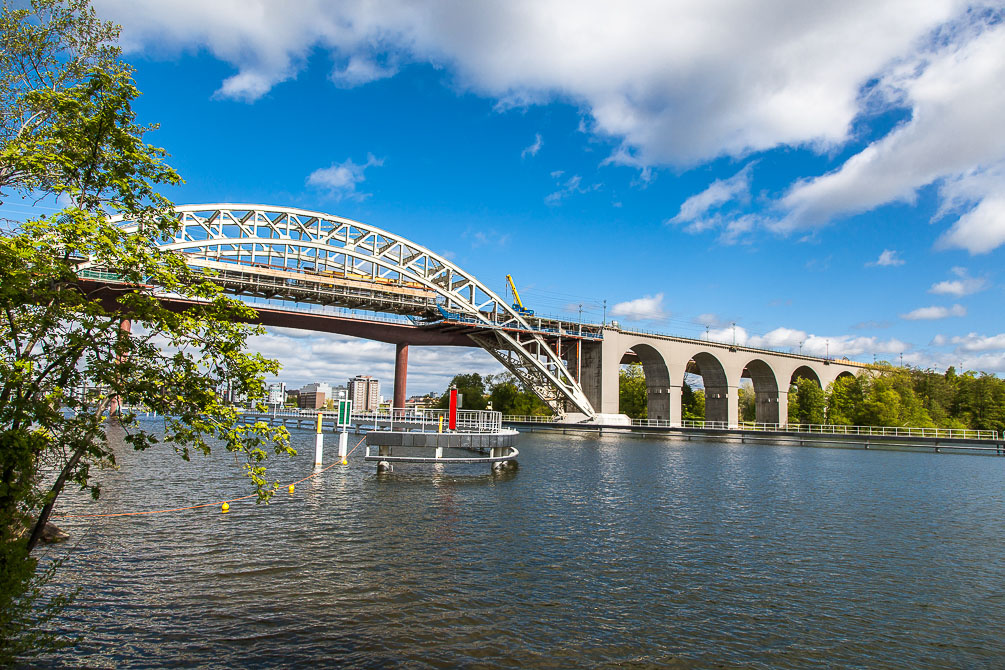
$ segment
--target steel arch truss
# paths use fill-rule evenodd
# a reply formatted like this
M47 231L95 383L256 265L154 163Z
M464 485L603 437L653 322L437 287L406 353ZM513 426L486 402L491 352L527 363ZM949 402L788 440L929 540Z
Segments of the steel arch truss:
M590 417L596 413L575 379L571 376L560 357L519 313L470 273L408 239L373 226L334 216L300 209L241 204L213 204L176 207L181 227L173 239L165 240L161 247L183 253L192 267L220 268L223 263L237 266L252 274L268 269L344 279L419 287L435 293L439 305L448 312L459 314L477 331L470 338L490 353L561 415L567 403ZM126 231L136 225L125 221Z

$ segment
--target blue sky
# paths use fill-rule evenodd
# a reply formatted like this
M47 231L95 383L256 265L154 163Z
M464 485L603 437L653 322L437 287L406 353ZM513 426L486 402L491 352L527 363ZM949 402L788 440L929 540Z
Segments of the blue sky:
M1001 2L635 3L616 9L610 3L500 2L456 3L94 0L99 13L124 25L123 41L144 95L137 108L143 120L162 124L149 141L166 148L187 183L166 193L178 203L246 202L296 206L349 217L389 229L448 256L501 293L511 272L527 304L543 313L601 319L602 309L625 325L694 337L733 338L743 342L870 361L874 357L940 369L950 365L1005 373L1005 331L1001 317L1005 220L1005 31ZM362 372L391 378L393 348L380 344L276 330L255 341L263 352L281 358L289 382L337 381ZM498 370L481 351L412 350L409 392L439 391L454 372Z

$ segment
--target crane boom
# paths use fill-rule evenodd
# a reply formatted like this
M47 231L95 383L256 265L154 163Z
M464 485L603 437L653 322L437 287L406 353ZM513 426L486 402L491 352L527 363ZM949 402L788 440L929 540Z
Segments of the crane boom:
M508 281L516 302L516 304L520 309L524 309L523 303L520 298L516 287L512 277L510 274L506 274L506 278Z
M507 273L506 278L513 293L515 301L512 306L521 316L526 317L534 316L534 311L525 308L520 298L516 287L511 275Z

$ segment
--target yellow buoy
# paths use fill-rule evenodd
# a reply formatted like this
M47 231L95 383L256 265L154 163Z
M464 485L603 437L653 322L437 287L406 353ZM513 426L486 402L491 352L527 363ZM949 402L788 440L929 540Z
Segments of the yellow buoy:
M294 494L295 488L296 487L292 484L290 484L288 488L288 490L290 494Z
M345 459L344 458L341 462L342 465L347 465L347 460Z
M227 513L229 510L229 504L225 502L222 504L221 511L223 513Z

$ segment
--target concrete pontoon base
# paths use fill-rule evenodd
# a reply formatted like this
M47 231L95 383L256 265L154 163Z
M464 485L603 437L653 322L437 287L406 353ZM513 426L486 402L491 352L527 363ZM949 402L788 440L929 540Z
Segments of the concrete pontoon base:
M366 436L366 452L363 460L377 462L378 472L388 472L394 462L421 463L488 463L496 470L514 462L520 453L515 447L519 434L514 430L505 430L498 433L438 433L371 431ZM410 455L392 455L393 447L429 450L430 456ZM443 456L444 448L461 449L485 454L476 456ZM377 454L371 454L371 447L377 447Z

